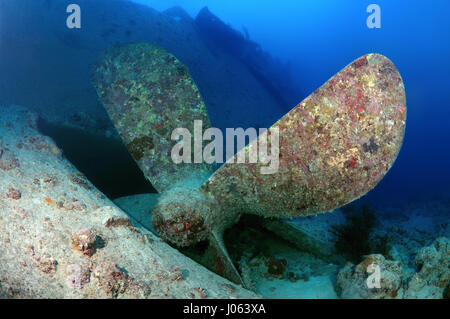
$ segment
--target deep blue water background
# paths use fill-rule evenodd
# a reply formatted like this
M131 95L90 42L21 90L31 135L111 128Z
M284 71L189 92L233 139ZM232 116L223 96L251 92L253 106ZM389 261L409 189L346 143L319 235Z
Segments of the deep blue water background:
M166 9L174 5L180 5L194 17L201 8L207 5L212 12L238 30L247 29L251 39L261 44L263 49L285 61L290 61L295 79L302 89L303 99L343 67L359 56L372 52L382 53L393 61L403 77L406 89L408 113L406 134L403 147L393 168L377 187L366 197L375 202L394 203L399 201L423 199L444 195L449 192L450 166L450 89L449 85L450 67L450 1L445 0L423 1L416 0L410 1L388 0L366 1L357 0L341 1L326 0L318 1L307 0L303 1L289 0L278 1L192 0L187 1L165 0L135 0L160 10ZM381 29L369 29L365 23L369 14L365 10L370 3L377 3L381 8Z

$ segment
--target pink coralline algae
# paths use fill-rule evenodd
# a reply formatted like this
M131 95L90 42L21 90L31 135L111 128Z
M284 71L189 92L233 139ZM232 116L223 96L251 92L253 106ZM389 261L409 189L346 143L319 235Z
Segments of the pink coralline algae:
M68 287L74 289L82 289L85 284L89 282L90 278L90 268L83 264L69 264L66 268L66 282Z
M8 190L7 197L11 199L17 200L21 198L21 192L18 190L13 188L9 188Z

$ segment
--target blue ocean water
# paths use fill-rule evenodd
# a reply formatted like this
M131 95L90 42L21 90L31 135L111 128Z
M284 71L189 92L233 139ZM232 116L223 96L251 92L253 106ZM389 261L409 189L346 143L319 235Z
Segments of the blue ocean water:
M450 91L447 86L450 73L450 20L448 14L450 4L447 0L427 1L416 0L410 1L391 0L369 1L311 1L266 1L250 0L246 1L196 0L183 1L153 0L137 0L160 10L176 5L181 6L193 16L204 6L237 30L247 29L251 39L261 44L263 49L284 61L289 61L293 78L302 90L298 101L307 96L347 64L359 56L372 52L382 53L391 59L399 70L405 83L408 110L407 127L403 146L395 165L375 190L368 195L375 201L384 199L389 202L412 200L448 193L450 176ZM377 3L381 9L381 29L368 29L366 19L371 14L366 12L367 5Z

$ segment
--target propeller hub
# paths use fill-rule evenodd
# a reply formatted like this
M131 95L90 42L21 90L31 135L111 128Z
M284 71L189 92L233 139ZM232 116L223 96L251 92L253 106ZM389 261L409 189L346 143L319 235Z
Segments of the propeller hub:
M211 213L211 209L204 197L197 190L177 190L175 191L169 191L163 195L153 210L152 224L156 232L165 240L180 247L190 246L208 238L209 230L205 222L205 217Z

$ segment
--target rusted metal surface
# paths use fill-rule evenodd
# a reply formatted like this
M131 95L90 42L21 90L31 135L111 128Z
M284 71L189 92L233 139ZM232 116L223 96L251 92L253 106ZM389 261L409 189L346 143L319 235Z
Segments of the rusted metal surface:
M194 175L203 183L214 170L216 165L200 164L175 164L171 158L171 151L176 142L171 140L172 131L176 128L185 128L194 133L194 120L201 120L205 129L211 126L204 103L196 86L191 77L187 68L174 56L163 49L149 43L137 43L112 48L106 51L99 59L94 68L92 79L98 94L111 119L131 154L146 177L160 193L165 191L175 183L189 176Z
M153 210L153 226L163 239L181 247L189 246L207 239L220 253L210 255L210 259L220 256L212 268L216 272L236 282L241 281L228 255L222 239L224 230L236 223L242 214L248 213L268 217L300 217L327 212L353 201L370 191L384 176L394 163L400 149L404 135L406 116L406 101L402 78L390 60L380 54L368 54L356 60L338 73L278 121L270 128L279 131L279 167L273 174L263 174L262 168L268 165L264 162L249 163L249 151L265 144L270 151L272 130L261 135L222 166L203 184L215 166L204 164L173 164L169 152L175 143L170 140L171 130L181 126L192 131L194 120L200 119L209 126L206 110L195 85L180 62L163 50L148 44L135 44L106 52L93 77L99 94L114 123L133 156L147 177L162 194ZM246 163L236 163L242 152L247 159Z
M211 195L219 202L225 214L230 211L258 214L267 217L294 217L311 215L329 211L355 200L368 192L382 179L393 164L401 147L405 129L406 113L406 101L403 81L398 71L390 60L380 54L368 54L352 62L299 104L272 126L279 129L280 139L279 169L277 173L265 175L261 173L261 167L267 165L259 163L226 163L201 187L202 191ZM241 151L248 155L249 149L266 136L262 136Z

